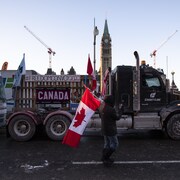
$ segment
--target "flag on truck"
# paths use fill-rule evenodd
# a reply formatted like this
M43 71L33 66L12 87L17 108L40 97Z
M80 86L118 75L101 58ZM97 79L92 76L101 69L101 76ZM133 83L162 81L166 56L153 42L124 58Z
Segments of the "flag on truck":
M13 87L20 87L21 85L21 81L22 75L25 75L26 74L25 61L25 54L23 54L23 58L15 74L14 78Z
M105 72L102 85L102 90L101 95L104 97L106 95L107 87L107 83L109 79L109 75L111 70L109 67Z
M96 89L96 85L97 85L95 73L93 69L92 64L90 58L90 54L88 57L87 71L87 74L92 78L91 85L91 89L92 91Z
M81 136L83 133L90 119L95 112L98 107L100 106L101 102L99 99L95 98L88 88L87 87L82 97L78 107L76 111L76 113L68 130L66 134L63 139L63 144L66 144L72 147L77 147L79 144Z

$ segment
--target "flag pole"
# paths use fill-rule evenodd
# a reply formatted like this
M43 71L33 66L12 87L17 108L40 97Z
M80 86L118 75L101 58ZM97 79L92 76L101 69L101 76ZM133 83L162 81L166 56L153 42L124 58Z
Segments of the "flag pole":
M25 69L26 71L25 66L25 53L23 53L23 58L19 66L18 67L18 68L14 76L14 80L12 90L13 90L12 95L12 96L14 100L14 107L16 107L17 99L17 93L21 85L21 81L22 75L26 74L25 73Z

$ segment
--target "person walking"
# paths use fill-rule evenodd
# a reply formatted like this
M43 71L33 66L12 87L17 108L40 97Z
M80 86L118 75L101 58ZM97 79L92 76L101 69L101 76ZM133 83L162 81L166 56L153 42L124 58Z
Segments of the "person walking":
M116 150L119 144L117 136L117 130L116 121L120 119L122 113L121 109L116 110L114 107L114 103L115 101L113 96L111 95L105 96L104 103L101 107L99 111L100 111L101 122L102 134L104 137L104 145L102 155L101 161L102 160L104 165L107 166L108 166L112 165L114 161L110 157Z

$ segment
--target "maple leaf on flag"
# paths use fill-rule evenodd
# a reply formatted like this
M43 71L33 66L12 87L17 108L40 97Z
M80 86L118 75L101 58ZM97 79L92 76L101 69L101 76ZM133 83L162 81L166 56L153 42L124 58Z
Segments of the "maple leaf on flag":
M82 122L84 119L86 115L85 114L85 110L83 107L80 111L80 114L79 111L76 115L75 120L77 120L76 123L75 121L73 126L76 127L80 126L82 123Z

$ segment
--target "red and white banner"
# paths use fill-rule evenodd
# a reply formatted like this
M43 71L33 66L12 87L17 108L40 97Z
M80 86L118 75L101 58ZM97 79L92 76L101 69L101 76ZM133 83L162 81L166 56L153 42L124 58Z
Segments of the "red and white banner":
M91 88L92 91L96 89L97 84L95 75L92 65L90 58L90 56L88 56L87 72L87 74L91 76L92 77Z
M83 95L78 107L76 111L76 113L70 126L66 134L63 139L63 144L66 144L72 147L77 147L79 144L81 136L83 133L90 119L95 112L98 107L100 106L101 102L98 98L97 100L90 91L89 89L86 89Z
M109 67L105 72L104 79L103 77L102 91L101 95L104 96L105 96L107 88L107 82L109 78L109 72L110 74Z

